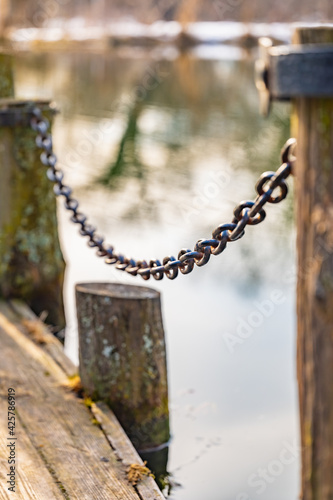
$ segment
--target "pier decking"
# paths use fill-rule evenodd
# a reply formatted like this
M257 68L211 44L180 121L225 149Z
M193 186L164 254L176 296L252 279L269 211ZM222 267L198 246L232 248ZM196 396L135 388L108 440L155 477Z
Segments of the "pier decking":
M164 498L152 477L144 475L137 486L128 481L127 470L131 464L142 464L141 460L112 412L102 403L92 404L80 398L67 386L77 370L63 353L61 343L48 332L43 325L23 303L15 302L10 303L0 302L0 385L1 389L0 412L0 499L19 498L23 500L83 499L134 500L160 500ZM15 390L15 427L11 436L8 426L8 388ZM14 452L15 469L10 470L9 458L11 447ZM15 494L9 489L10 472L14 476Z

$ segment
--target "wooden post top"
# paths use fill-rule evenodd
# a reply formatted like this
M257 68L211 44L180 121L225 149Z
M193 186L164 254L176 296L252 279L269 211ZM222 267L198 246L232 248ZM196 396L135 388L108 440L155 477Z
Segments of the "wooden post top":
M120 299L128 299L139 300L156 299L160 297L160 293L156 290L149 287L137 286L130 285L117 283L100 283L98 282L94 283L88 282L90 283L80 283L76 284L76 291L83 293Z
M272 40L264 37L259 39L260 58L256 62L256 85L259 91L260 101L260 112L266 117L269 113L272 101L281 100L289 100L293 98L304 97L329 98L333 96L333 24L293 24L292 45L279 45L273 46Z
M300 24L298 23L293 25L294 29L293 38L293 43L298 44L313 44L317 43L324 44L329 44L333 43L333 23L314 23Z

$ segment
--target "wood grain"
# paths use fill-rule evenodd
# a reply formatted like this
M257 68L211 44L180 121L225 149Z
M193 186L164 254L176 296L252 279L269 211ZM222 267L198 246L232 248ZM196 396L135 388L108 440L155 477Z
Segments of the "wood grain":
M298 328L297 353L302 453L302 500L332 500L333 496L333 313L333 99L305 98L298 98L295 102L294 122L297 136L297 150L296 181L298 274L297 297ZM333 43L333 26L313 28L300 28L295 31L294 43Z
M19 481L20 487L26 496L21 498L48 500L62 498L82 500L150 500L154 498L160 499L156 492L158 486L151 480L141 495L127 480L126 465L114 451L97 421L93 422L94 416L84 403L61 385L69 379L54 359L33 342L13 324L13 310L2 302L0 306L0 386L1 396L7 395L7 387L14 387L16 391L17 422L18 442L17 448L21 466ZM113 419L113 431L116 441L119 434L119 423ZM0 449L1 467L2 472L6 456L2 445ZM126 451L122 451L121 442L118 449L118 454L127 453L131 445L127 440ZM11 498L5 495L2 483L0 497ZM41 483L40 475L46 480ZM1 436L5 435L1 426ZM45 494L47 487L50 491Z
M42 337L43 341L39 346L50 355L56 363L60 366L67 376L72 377L78 373L78 369L64 353L63 346L59 340L49 331L47 327L24 302L16 299L9 301L9 305L13 308L13 315L12 320L17 327L21 329L24 334L31 338L31 336L22 326L22 322L27 321L35 322L38 329Z
M105 403L99 401L97 404L93 404L91 409L95 417L100 424L107 438L118 457L126 467L131 464L134 463L143 465L143 462L126 434L120 425L115 416ZM152 477L144 477L142 481L137 484L137 489L141 497L147 500L164 500L164 497Z
M64 499L64 497L49 471L31 443L24 429L20 427L17 437L17 460L15 465L16 469L16 483L15 492L8 491L7 476L9 472L7 442L8 444L7 411L8 407L6 399L0 398L0 465L0 495L1 499L8 499L19 498L22 500L46 500L44 499L57 500Z

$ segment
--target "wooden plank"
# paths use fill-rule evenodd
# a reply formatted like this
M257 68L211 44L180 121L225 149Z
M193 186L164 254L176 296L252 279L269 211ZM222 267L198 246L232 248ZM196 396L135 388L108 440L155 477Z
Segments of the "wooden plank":
M117 420L113 412L108 408L106 404L102 402L98 402L97 404L93 404L91 409L96 419L100 424L108 440L118 457L126 467L134 463L144 465L142 460L134 448L131 442ZM145 476L137 486L137 489L142 499L151 500L164 500L164 497L152 477Z
M39 370L43 367L45 372L51 373L53 377L58 383L63 384L68 380L67 377L63 371L49 355L42 350L30 340L7 318L13 318L13 312L7 304L3 302L0 302L0 327L5 331L6 335L12 339L16 343L18 348L27 356L37 364ZM17 371L14 368L14 371L8 373L14 373Z
M32 445L24 429L22 427L17 435L17 458L15 466L15 474L16 478L15 493L8 490L7 475L10 471L8 461L8 442L7 413L8 407L6 399L0 397L0 499L6 499L19 498L22 500L63 500L64 496L38 453ZM2 350L2 355L12 355L11 350L6 351ZM5 393L8 388L1 387L1 393Z
M12 300L8 302L12 308L14 313L12 319L15 325L22 329L21 331L26 335L35 340L33 333L35 327L37 339L39 338L38 342L43 350L47 352L70 378L78 373L78 369L64 353L62 344L54 335L50 333L47 327L23 301L17 300ZM23 325L26 329L22 328ZM31 326L29 329L29 323Z
M142 460L134 448L131 442L119 423L112 411L104 403L100 402L92 405L91 411L100 424L114 452L117 459L122 462L126 469L131 464L143 464ZM30 338L29 334L22 329L21 319L24 318L30 320L36 319L36 316L23 301L16 300L11 300L8 304L0 302L0 308L7 319L18 327L25 337ZM144 477L142 481L136 487L142 500L152 500L156 499L161 500L164 498L157 486L154 480L150 477ZM61 343L56 339L57 350L48 350L46 345L39 346L44 350L46 350L56 363L64 369L69 376L76 367L70 362L64 353ZM53 337L47 330L44 324L40 322L42 327L44 327L46 337L52 341Z
M67 392L60 384L67 380L66 375L48 354L35 345L7 319L4 314L6 307L1 303L0 324L1 364L1 382L2 390L9 386L14 387L17 392L17 414L19 418L18 426L23 427L32 444L48 468L54 472L55 478L61 486L64 496L71 499L90 500L118 499L127 500L138 500L138 493L127 480L124 464L118 460L100 427L92 424L92 414L74 394ZM6 356L1 355L6 351Z

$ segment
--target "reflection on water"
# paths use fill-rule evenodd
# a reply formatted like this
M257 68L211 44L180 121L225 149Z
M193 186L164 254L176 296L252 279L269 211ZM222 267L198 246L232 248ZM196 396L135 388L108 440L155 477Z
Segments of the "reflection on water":
M253 199L255 181L262 171L276 169L279 165L279 150L289 135L288 105L277 104L267 122L258 116L258 100L253 81L253 62L250 58L201 60L185 54L175 58L173 52L164 61L150 59L133 48L130 57L119 57L115 54L56 53L48 54L21 54L16 57L16 92L19 97L49 97L56 100L61 111L54 126L55 148L66 175L89 218L120 252L138 259L160 258L190 247L201 237L209 237L213 228L232 219L232 209L241 199ZM268 207L266 221L262 225L248 228L246 236L238 243L231 243L222 256L212 258L208 265L176 280L149 283L163 294L164 319L167 335L172 437L169 450L168 473L163 472L166 490L171 485L170 498L180 500L276 500L297 498L299 453L294 441L298 436L294 336L294 261L292 195L282 204ZM66 286L65 290L68 323L66 349L73 359L77 359L77 338L74 307L74 283L78 281L125 281L134 284L134 279L106 266L98 260L70 224L67 215L59 206L59 219L62 243L67 262ZM295 451L287 466L279 458L284 449ZM260 476L266 470L266 479Z

